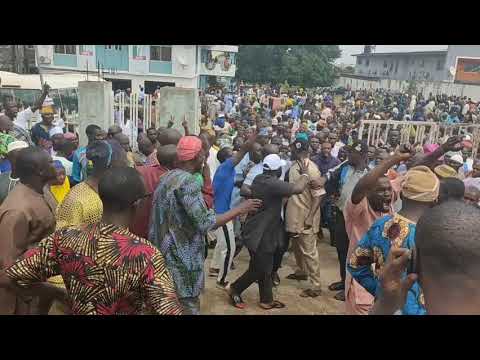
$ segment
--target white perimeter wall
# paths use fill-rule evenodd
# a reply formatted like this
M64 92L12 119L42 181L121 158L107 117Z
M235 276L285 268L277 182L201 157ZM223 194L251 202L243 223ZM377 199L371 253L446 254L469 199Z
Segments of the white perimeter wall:
M480 85L471 85L457 84L445 82L423 81L414 81L418 92L421 92L424 96L428 96L431 92L433 95L440 94L446 94L450 96L465 96L470 98L474 101L480 101ZM380 79L382 80L369 80L359 79L342 76L337 79L336 85L347 88L349 86L352 90L369 89L388 89L394 91L406 91L409 86L409 82L404 80Z

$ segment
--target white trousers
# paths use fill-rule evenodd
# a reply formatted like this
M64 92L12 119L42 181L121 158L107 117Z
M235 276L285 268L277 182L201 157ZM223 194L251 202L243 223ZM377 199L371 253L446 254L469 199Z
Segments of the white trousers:
M217 239L216 245L211 263L211 268L219 269L219 273L217 281L224 282L229 271L232 263L236 245L235 244L235 238L234 234L233 221L231 221L226 224L220 227L215 230L215 234Z

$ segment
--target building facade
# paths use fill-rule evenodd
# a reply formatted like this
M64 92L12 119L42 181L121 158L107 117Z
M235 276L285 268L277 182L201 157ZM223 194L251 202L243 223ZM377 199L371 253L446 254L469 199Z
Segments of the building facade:
M392 79L399 80L422 80L441 81L445 79L445 67L447 51L430 51L426 52L413 52L391 53L375 53L354 55L356 58L355 75L359 75L367 77Z
M146 93L153 93L157 87L168 86L187 88L204 88L211 84L220 83L228 86L235 75L235 60L238 46L220 45L59 45L38 45L39 66L42 72L49 73L56 73L68 71L85 73L89 72L101 74L103 78L112 82L113 89L127 89L138 90L140 85L144 88Z
M375 78L379 79L429 81L433 81L467 83L475 83L476 80L468 81L468 79L475 79L480 78L480 69L475 64L480 64L480 46L474 45L449 45L446 50L434 51L401 52L383 53L366 53L354 55L356 57L355 76L367 79ZM474 73L472 74L459 74L459 72ZM466 66L462 66L465 62ZM475 73L479 73L478 77Z
M38 73L35 60L35 54L34 45L0 45L0 71L4 71L13 72L21 74L29 74Z

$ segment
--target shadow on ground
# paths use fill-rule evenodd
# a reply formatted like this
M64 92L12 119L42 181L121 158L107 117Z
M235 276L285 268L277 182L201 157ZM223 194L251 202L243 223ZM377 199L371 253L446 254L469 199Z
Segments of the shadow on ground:
M281 282L278 288L274 288L274 298L286 303L286 308L265 311L258 306L259 299L258 287L255 283L242 294L242 298L247 304L247 308L242 310L237 309L230 305L226 291L216 288L215 284L216 278L207 277L205 290L201 298L201 313L205 315L337 315L344 314L344 303L334 299L335 292L328 291L328 285L339 280L339 268L336 249L330 245L328 235L318 241L318 248L320 256L322 284L322 295L316 298L303 298L298 295L309 286L307 281L287 280L286 276L293 272L295 263L293 253L285 254L282 267L279 271ZM248 251L244 248L234 261L236 268L228 274L227 281L234 281L248 268L249 256ZM209 255L205 265L207 275L214 249L209 249Z

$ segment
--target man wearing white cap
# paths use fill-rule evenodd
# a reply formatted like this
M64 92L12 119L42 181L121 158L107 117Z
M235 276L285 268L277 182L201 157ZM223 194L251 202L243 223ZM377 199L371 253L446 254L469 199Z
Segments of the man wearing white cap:
M279 300L273 300L272 283L272 272L275 254L283 248L286 240L283 234L284 225L281 217L282 199L289 196L302 193L306 187L310 179L307 173L306 162L300 162L298 170L300 177L295 184L279 180L282 173L282 169L287 163L276 154L272 154L265 157L263 161L263 174L257 175L254 180L251 187L252 197L262 200L262 206L257 212L249 214L246 220L243 231L243 241L249 252L251 257L248 270L227 288L232 304L238 308L244 308L245 304L240 295L256 281L258 281L260 294L260 307L265 310L286 307Z
M10 162L11 166L11 170L0 174L0 205L4 201L8 194L15 186L19 180L15 174L16 160L19 150L28 147L27 143L23 141L15 141L8 144L6 157Z

